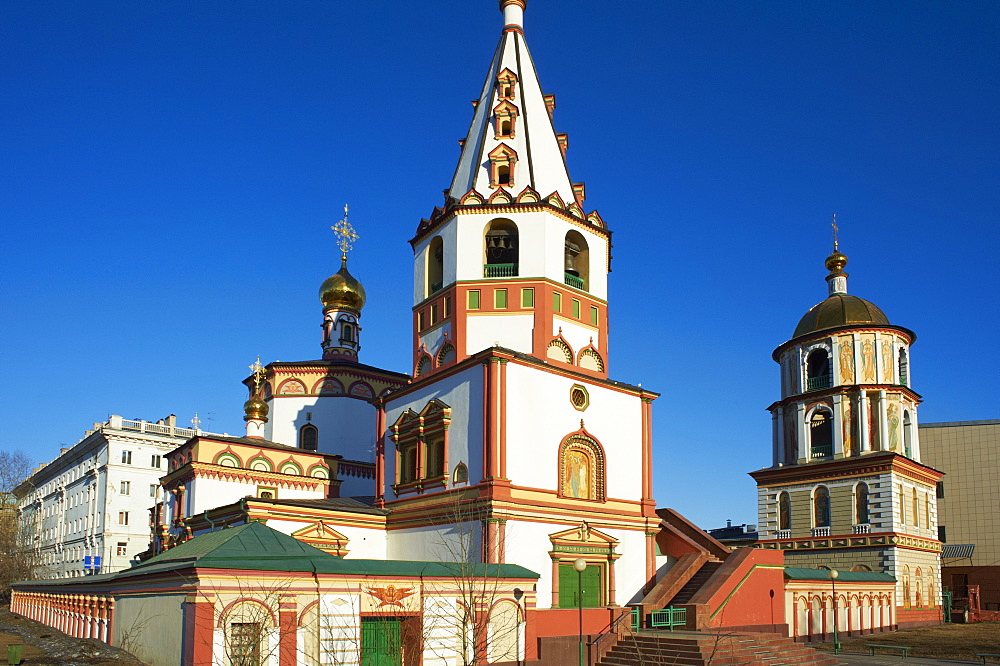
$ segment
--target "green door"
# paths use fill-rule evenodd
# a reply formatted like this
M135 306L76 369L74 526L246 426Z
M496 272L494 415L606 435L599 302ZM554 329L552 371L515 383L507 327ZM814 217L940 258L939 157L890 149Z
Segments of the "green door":
M559 608L578 608L578 588L582 587L582 607L601 607L602 574L601 576L601 565L591 564L580 574L576 572L571 563L559 564Z
M362 618L361 632L361 666L402 666L401 631L401 621L397 618Z

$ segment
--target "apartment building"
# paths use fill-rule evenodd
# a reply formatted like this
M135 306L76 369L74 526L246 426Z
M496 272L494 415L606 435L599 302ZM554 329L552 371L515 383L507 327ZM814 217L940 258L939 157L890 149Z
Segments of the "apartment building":
M149 511L160 498L159 478L166 473L166 454L201 430L176 426L175 415L153 422L111 416L106 423L96 423L76 445L62 449L57 458L36 468L15 491L24 526L31 532L41 554L43 567L39 574L43 578L70 577L95 573L111 573L129 567L132 558L146 549L150 540Z

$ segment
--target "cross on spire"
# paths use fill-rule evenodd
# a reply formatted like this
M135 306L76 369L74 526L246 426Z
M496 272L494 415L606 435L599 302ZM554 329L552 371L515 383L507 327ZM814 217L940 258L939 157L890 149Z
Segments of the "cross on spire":
M248 367L252 371L255 388L255 394L259 392L260 386L263 381L265 373L265 369L258 356L255 362Z
M344 218L331 227L337 239L338 245L342 253L342 260L346 262L347 254L351 249L353 244L359 237L352 226L348 221L349 212L349 208L347 204L344 205Z
M831 224L833 232L833 244L834 252L837 252L839 250L838 245L838 233L839 229L837 224L836 215L837 214L833 214Z

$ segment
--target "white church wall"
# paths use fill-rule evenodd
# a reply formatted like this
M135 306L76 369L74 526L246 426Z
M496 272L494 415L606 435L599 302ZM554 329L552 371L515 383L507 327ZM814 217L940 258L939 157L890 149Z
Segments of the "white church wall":
M470 481L478 480L483 474L482 448L483 430L482 406L483 398L482 381L483 371L482 366L476 365L458 373L441 377L414 391L389 400L386 406L386 421L388 429L407 408L419 413L432 399L438 399L452 408L448 439L449 443L448 457L449 473L460 461L468 465ZM396 459L394 446L387 429L385 440L385 471L386 477L385 500L396 499L391 487L396 477Z
M304 396L300 397L276 396L270 401L271 412L265 428L265 437L273 441L290 446L298 446L298 434L301 427L310 422L318 429L319 452L343 455L345 459L374 463L375 459L375 408L365 400L346 396Z
M466 320L466 354L471 355L493 346L498 343L502 346L521 351L530 351L532 347L532 338L534 314L517 315L509 314L470 314ZM509 294L509 298L520 297L516 294Z
M452 340L454 336L451 334L452 327L450 322L446 322L431 329L420 335L420 342L431 356L436 358L437 353L444 342L445 336Z
M341 481L339 491L341 497L373 496L375 493L375 480L371 478L364 478L352 476L346 476L342 474L339 477Z
M257 496L257 485L233 480L225 480L200 477L189 483L187 489L187 504L185 517L237 501L245 496Z
M456 522L445 525L435 525L388 531L387 546L387 558L399 560L431 561L451 563L460 561L464 558L478 559L481 551L481 523L477 520ZM508 559L509 563L520 563L513 560Z
M558 446L566 436L579 430L582 418L586 431L601 443L606 453L606 494L608 498L639 499L642 486L642 403L639 398L576 378L566 377L510 362L507 368L507 475L515 485L556 490L558 483ZM584 412L575 409L570 400L570 389L575 384L585 385L590 397L590 404Z
M588 327L574 322L564 317L554 316L552 319L552 336L562 335L572 349L574 353L579 354L580 350L591 344L596 348L600 350L599 330L595 327Z

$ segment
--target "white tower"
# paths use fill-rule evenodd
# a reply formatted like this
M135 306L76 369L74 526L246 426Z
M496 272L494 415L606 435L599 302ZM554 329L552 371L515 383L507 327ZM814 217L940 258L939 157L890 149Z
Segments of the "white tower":
M553 124L554 97L542 92L522 31L523 0L501 0L505 26L478 100L451 185L445 192L445 203L421 223L411 243L414 250L414 368L417 375L429 373L495 345L535 356L557 365L600 377L607 377L607 275L610 269L610 234L597 212L583 213L584 185L571 182L565 163L566 135L556 133Z

